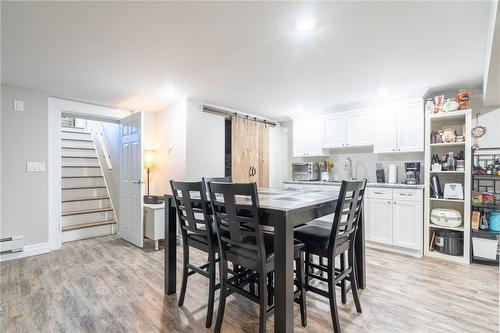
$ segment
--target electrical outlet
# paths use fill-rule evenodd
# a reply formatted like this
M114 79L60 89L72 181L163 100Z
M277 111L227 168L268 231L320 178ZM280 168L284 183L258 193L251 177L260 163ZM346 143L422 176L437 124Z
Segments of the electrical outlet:
M23 101L19 100L15 100L14 99L13 104L14 111L24 111L24 105Z
M26 169L27 172L45 172L45 162L27 162Z

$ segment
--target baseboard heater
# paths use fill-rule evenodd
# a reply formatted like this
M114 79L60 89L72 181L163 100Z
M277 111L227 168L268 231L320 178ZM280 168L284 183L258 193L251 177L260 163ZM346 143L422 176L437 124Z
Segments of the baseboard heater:
M24 240L23 235L15 235L17 236L13 236L0 239L0 254L7 253L19 252L23 251L24 247Z

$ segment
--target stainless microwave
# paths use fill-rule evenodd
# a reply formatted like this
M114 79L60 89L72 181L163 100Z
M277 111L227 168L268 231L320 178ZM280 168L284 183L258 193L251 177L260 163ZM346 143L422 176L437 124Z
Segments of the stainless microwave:
M292 180L297 181L310 181L319 180L319 166L317 162L306 162L302 163L292 163Z

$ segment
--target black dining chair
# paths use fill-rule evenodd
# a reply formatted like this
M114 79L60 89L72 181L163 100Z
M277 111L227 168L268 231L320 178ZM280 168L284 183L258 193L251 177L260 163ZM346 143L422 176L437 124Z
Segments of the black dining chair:
M267 285L268 274L274 272L274 234L264 232L263 226L260 221L258 191L255 183L245 184L233 184L213 182L208 182L209 192L213 212L218 230L217 235L219 240L220 276L221 289L215 332L220 332L224 314L226 298L235 292L259 304L259 332L265 332L266 321L273 313L274 307L268 305L269 300L268 293L274 290ZM302 323L303 327L307 326L306 313L306 301L305 297L303 256L300 250L304 245L296 240L294 246L294 256L296 267L296 279L295 283L298 287L294 294L295 300L300 306ZM258 288L257 295L244 289L236 276L229 276L228 262L244 268L249 271L256 272L256 277Z
M305 244L303 250L305 254L305 279L306 289L329 299L331 315L335 333L340 333L341 329L336 300L336 286L341 286L341 302L345 305L347 292L352 291L355 306L358 313L362 312L358 294L355 259L355 238L366 186L366 180L359 181L343 181L336 207L333 223L319 220L315 220L295 230L294 237ZM314 279L326 282L328 287L327 291L310 285L310 281ZM321 258L326 258L327 265L314 263L310 257L315 254ZM340 268L335 268L335 259L340 256ZM326 277L321 273L326 271ZM346 264L346 252L348 260ZM349 281L349 286L345 283Z
M201 274L209 279L209 295L207 307L206 328L210 327L212 323L215 293L217 288L216 281L216 263L220 260L215 256L218 252L218 243L217 238L213 229L213 220L210 215L210 210L206 195L206 190L204 182L179 182L170 180L176 209L181 229L181 234L183 246L183 272L181 290L178 302L179 307L183 305L186 292L188 277L196 273ZM189 263L189 250L190 246L208 254L208 262L201 266L195 266Z

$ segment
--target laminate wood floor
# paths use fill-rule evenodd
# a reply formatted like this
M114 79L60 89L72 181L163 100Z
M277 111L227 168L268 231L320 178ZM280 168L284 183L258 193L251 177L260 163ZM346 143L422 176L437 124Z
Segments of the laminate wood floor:
M204 328L207 294L207 279L197 275L191 276L183 308L176 307L177 295L165 296L163 292L163 251L152 251L153 243L146 243L147 249L139 249L113 236L108 236L64 244L61 250L49 254L1 263L0 284L0 332L213 332ZM346 305L339 304L342 328L344 332L498 332L498 268L476 265L460 265L432 259L420 259L367 249L367 289L361 291L362 314L357 314L350 294ZM258 306L238 296L231 296L227 302L223 332L256 332L258 327ZM308 292L308 328L301 328L297 305L295 316L296 332L332 332L328 301ZM206 258L198 252L192 255L193 261L201 262ZM268 332L272 331L272 318L268 322ZM182 260L179 247L179 267Z

